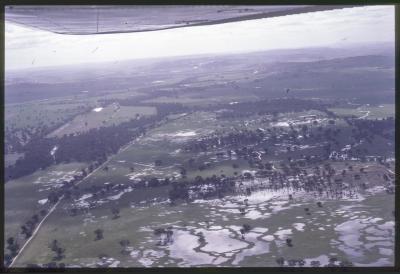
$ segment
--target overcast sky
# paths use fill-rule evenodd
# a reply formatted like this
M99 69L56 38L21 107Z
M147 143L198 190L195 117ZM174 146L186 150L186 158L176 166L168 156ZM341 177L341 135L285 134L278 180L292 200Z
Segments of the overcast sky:
M153 57L213 53L246 52L273 49L310 47L321 46L343 46L348 44L370 42L394 42L394 6L369 6L362 7L302 14L208 26L191 27L151 32L78 36L74 35L61 35L35 29L19 26L6 21L5 26L5 68L9 69L110 61Z

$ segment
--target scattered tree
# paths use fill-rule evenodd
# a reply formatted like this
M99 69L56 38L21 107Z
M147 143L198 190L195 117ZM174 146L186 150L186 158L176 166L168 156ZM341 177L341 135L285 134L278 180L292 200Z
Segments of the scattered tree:
M97 229L94 231L95 235L95 241L100 240L104 238L103 235L103 230L101 229Z
M111 212L113 215L112 219L116 219L120 217L119 212L120 214L120 210L117 208L113 207L111 210Z

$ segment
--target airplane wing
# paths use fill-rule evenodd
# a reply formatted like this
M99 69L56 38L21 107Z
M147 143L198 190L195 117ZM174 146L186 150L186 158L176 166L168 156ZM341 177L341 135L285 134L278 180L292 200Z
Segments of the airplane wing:
M5 20L18 24L36 28L60 34L82 35L93 34L122 33L152 31L192 26L198 26L219 24L240 21L273 17L343 8L354 6L321 5L315 6L306 5L284 6L228 6L206 5L191 6L183 5L166 5L162 6L142 5L117 5L113 6L73 5L11 5L5 7Z

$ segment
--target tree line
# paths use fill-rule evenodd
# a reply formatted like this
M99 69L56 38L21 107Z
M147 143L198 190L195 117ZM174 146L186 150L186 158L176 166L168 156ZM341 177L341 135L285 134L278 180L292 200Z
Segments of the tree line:
M44 138L34 139L24 146L22 150L24 157L17 160L15 164L5 168L5 180L6 182L32 173L39 169L43 169L53 164L66 163L73 161L84 162L103 160L108 156L114 154L123 146L139 136L145 134L147 130L155 126L161 120L165 118L168 114L179 112L182 110L179 106L173 105L159 105L157 115L147 117L143 117L107 127L93 128L88 131L77 134L69 134L59 138ZM53 156L49 152L56 146L58 148Z

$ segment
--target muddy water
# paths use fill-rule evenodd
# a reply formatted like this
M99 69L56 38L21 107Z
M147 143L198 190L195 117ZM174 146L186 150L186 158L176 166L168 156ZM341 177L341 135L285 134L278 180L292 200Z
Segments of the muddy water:
M337 258L337 265L342 261L349 261L356 265L393 266L394 234L394 219L391 213L394 207L394 197L383 193L378 193L357 201L324 201L322 209L311 200L303 201L301 197L295 197L294 201L288 201L272 193L265 193L264 201L261 193L256 193L249 197L245 215L240 214L239 207L243 206L243 197L233 197L220 200L199 201L191 205L186 204L164 209L169 214L164 214L154 220L151 226L147 226L149 233L148 239L155 238L151 233L155 227L165 226L168 220L177 220L171 223L174 232L172 243L163 247L155 246L153 242L142 241L142 245L147 249L165 252L158 257L145 258L146 266L202 266L206 265L237 266L277 266L276 259L284 256L285 261L303 259L306 266L311 266L311 262L319 261L321 266L327 265L330 258ZM242 236L240 231L244 223L250 225L251 229ZM292 247L287 246L286 239L292 239ZM309 215L304 212L305 206L311 210ZM200 241L199 232L201 232L204 241Z

